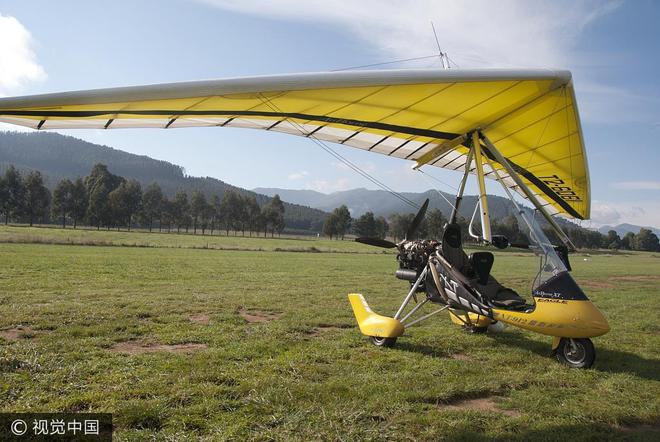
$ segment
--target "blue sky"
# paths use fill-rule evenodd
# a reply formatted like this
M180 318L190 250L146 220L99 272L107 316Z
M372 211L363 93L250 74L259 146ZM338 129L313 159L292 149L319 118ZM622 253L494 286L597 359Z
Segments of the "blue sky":
M95 1L0 1L0 39L7 44L0 45L0 95L21 95L69 90L263 74L328 70L437 53L430 22L434 22L442 48L460 68L501 67L551 67L572 69L580 107L591 170L594 225L624 222L660 226L660 150L656 145L660 135L660 1L571 1L537 2L520 0L447 2L428 0L406 1L360 1L276 0L256 2L223 0ZM310 188L326 192L374 185L347 169L307 139L243 129L193 128L167 131L157 130L71 131L66 133L88 140L179 164L191 175L212 176L245 188L264 187ZM404 192L429 189L429 182L410 172L410 163L339 146L335 149L389 185ZM438 58L387 66L392 68L441 67ZM458 179L448 172L432 171L436 177L449 182Z

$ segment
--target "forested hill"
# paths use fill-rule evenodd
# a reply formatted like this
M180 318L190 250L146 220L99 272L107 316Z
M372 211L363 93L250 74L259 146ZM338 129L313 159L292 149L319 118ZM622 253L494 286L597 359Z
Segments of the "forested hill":
M278 193L282 199L329 212L343 204L347 206L354 218L368 212L383 216L387 218L393 214L415 212L415 208L411 207L404 202L387 191L360 188L326 194L309 190L297 190L274 188L256 188L252 191L271 196ZM447 216L451 213L455 195L434 190L429 190L422 192L404 192L400 194L419 205L420 206L427 197L430 201L430 208L437 208ZM513 213L511 204L508 199L493 195L488 195L488 200L491 217L496 220L500 220ZM478 196L465 194L459 215L469 219L472 215Z
M390 193L382 190L372 190L361 188L325 194L309 190L296 190L276 188L254 188L255 192L271 196L278 193L282 199L329 212L343 204L347 206L352 216L356 218L365 213L369 212L389 218L394 213L409 213L417 211ZM425 199L429 198L429 208L437 208L447 217L452 211L452 206L455 196L448 193L431 190L419 193L409 192L404 192L400 194L421 206ZM514 208L508 199L495 195L487 195L491 219L495 221L501 221L505 218L514 214ZM465 195L460 206L459 215L469 220L472 215L478 200L478 195ZM577 224L559 216L556 221L565 228L570 229L578 228Z
M261 206L269 201L271 197L233 186L215 178L187 176L183 168L165 161L153 159L146 156L132 154L106 146L90 143L73 137L47 132L22 133L18 132L0 132L0 173L12 164L22 171L38 170L44 174L46 184L52 190L57 182L63 178L74 178L87 176L95 163L105 164L113 174L135 179L145 186L155 181L160 185L164 193L171 197L179 190L184 190L189 193L196 190L204 193L207 197L216 194L220 197L228 190L234 190L244 195L254 195ZM288 228L319 231L327 214L320 210L285 202L285 222Z

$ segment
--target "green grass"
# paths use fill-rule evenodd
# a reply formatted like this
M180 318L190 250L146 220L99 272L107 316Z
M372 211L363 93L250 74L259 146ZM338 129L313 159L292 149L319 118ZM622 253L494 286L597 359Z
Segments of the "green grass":
M117 440L169 439L246 440L647 440L657 436L660 417L660 337L658 295L660 256L649 254L573 256L574 276L611 322L612 332L594 340L598 354L594 370L571 370L550 359L550 338L511 328L497 335L470 335L451 325L446 315L409 329L393 349L376 349L359 333L345 294L362 292L375 311L391 315L403 297L407 284L393 278L394 256L348 242L307 239L259 239L105 232L77 232L48 229L0 228L0 245L0 329L30 326L17 340L0 340L0 411L101 411L114 413ZM497 253L495 275L521 290L526 285L520 272L532 272L538 262L529 254ZM208 348L188 353L157 352L126 354L111 351L113 344L131 340L146 344L202 343ZM277 320L249 324L237 313L243 309L281 314ZM74 235L104 241L117 247L48 244ZM491 397L496 409L460 409L465 400ZM274 251L292 244L308 244L331 253L301 253ZM17 244L20 235L39 236L38 244ZM190 322L190 315L209 314L209 325ZM119 247L132 241L149 243L149 247ZM215 247L198 248L209 240ZM228 248L265 250L220 250Z
M230 232L229 236L225 236L225 231L214 231L214 235L202 235L200 230L194 236L191 228L189 233L163 232L128 231L100 230L85 228L74 229L70 228L64 229L48 227L0 226L0 243L18 243L114 246L131 247L184 248L226 250L267 251L317 252L366 253L384 253L383 249L379 249L350 241L341 241L313 236L299 236L287 235L263 238L263 233L250 237L248 232L245 237L239 232Z

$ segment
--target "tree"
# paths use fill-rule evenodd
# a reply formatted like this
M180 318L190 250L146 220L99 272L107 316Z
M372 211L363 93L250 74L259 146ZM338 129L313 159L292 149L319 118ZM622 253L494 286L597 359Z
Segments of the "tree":
M214 227L220 230L221 216L222 215L220 210L221 206L221 201L220 197L216 194L214 194L210 203L212 207L213 213L213 217L211 229L211 233L213 236L213 231Z
M4 176L0 178L0 213L7 213L8 211L7 205L9 196L7 186L5 181ZM5 220L5 224L7 224L8 218L6 215Z
M78 178L72 183L71 192L71 199L70 216L72 217L74 225L74 230L77 226L77 222L86 216L89 200L88 192L82 178Z
M43 182L43 177L39 171L33 171L25 178L25 191L24 210L29 219L29 225L32 226L35 218L43 218L48 213L51 197L50 192L45 186Z
M660 242L656 234L649 229L641 228L639 232L635 237L635 249L642 251L660 251Z
M355 232L358 236L365 237L375 237L377 234L376 223L373 212L367 212L357 219L354 224L354 228Z
M72 213L72 193L73 183L68 179L60 180L53 191L52 210L52 214L55 219L61 217L62 223L62 228L66 228L66 218Z
M284 217L285 211L285 207L278 194L275 194L270 203L273 209L273 219L272 219L274 230L280 235L284 229L285 225Z
M174 219L176 223L177 227L177 232L180 232L181 227L185 227L187 233L190 220L189 213L190 207L187 194L185 191L180 191L175 194L173 205L173 211Z
M343 205L333 211L336 216L336 227L337 233L343 240L345 233L349 230L352 220L351 215L346 205Z
M603 241L602 246L609 249L619 249L621 246L621 240L619 236L615 230L609 230L606 236L603 237Z
M281 233L283 230L285 225L284 220L284 213L285 211L284 206L278 194L276 194L262 209L262 215L264 222L264 237L270 226L271 236L274 236L275 232Z
M634 249L635 239L635 234L632 232L627 232L621 240L621 248L628 250L632 250Z
M124 181L114 190L108 195L113 215L113 219L117 225L127 225L130 232L131 228L133 217L139 210L142 202L142 192L141 185L135 180Z
M85 184L89 197L89 202L87 208L87 216L91 224L97 226L97 230L103 224L109 228L113 221L112 207L110 205L109 194L118 187L125 180L121 177L110 173L107 166L99 163L94 165L89 176L85 178Z
M211 226L213 221L215 212L214 207L211 203L206 203L202 211L200 218L201 222L202 234L204 235L207 228Z
M378 216L375 220L375 236L382 239L385 239L387 235L389 228L389 226L386 220L383 216Z
M167 226L167 232L170 234L171 226L175 219L175 213L174 206L173 202L169 200L166 196L164 196L161 203L161 207L160 222L159 224L163 224Z
M194 191L191 197L190 212L192 216L193 222L193 233L196 234L197 226L200 219L204 214L206 209L207 203L206 199L203 193L198 191Z
M220 204L220 209L221 219L228 236L229 234L229 230L234 230L235 235L240 226L239 221L242 201L238 193L232 190L225 191L225 193Z
M238 204L235 210L235 218L237 227L242 231L242 236L244 236L245 230L249 223L249 214L247 208L247 199L239 194L237 202Z
M335 235L339 235L338 227L339 219L335 209L333 213L326 217L322 229L323 234L328 236L331 240Z
M245 200L245 210L247 215L250 234L251 237L253 231L259 231L261 228L261 209L257 202L255 195L249 195Z
M399 240L405 238L408 228L412 222L415 214L393 214L390 219L390 231L395 240Z
M439 209L433 208L427 215L427 220L428 232L430 237L438 239L442 237L444 226L447 222Z
M22 215L25 189L24 181L18 171L12 164L6 171L3 179L2 180L2 190L0 193L0 203L1 209L5 216L5 225L7 225L10 218Z
M154 182L147 187L142 195L142 216L149 226L149 232L151 232L153 224L154 218L160 218L163 204L163 194L159 185Z

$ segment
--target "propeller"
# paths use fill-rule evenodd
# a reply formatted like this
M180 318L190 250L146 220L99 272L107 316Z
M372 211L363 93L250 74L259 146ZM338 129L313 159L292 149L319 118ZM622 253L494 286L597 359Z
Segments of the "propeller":
M395 248L396 244L390 241L378 238L363 237L355 238L355 241L361 243L374 246L385 248Z
M417 230L421 224L425 216L429 203L428 197L420 208L408 229L405 236L406 241L413 238Z

